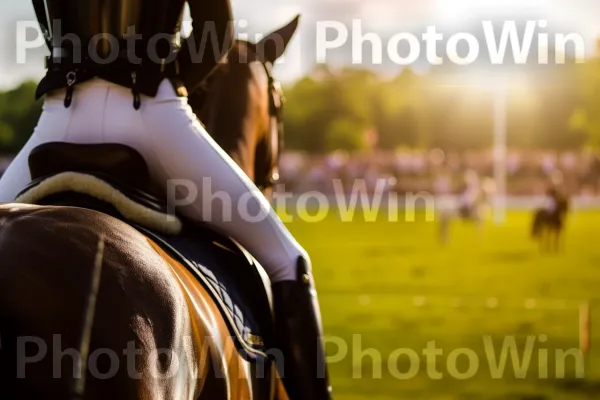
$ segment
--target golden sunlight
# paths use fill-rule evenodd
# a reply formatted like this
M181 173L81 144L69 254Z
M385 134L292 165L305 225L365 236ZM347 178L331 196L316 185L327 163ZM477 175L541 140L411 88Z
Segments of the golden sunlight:
M464 72L452 74L447 74L440 76L436 86L441 90L450 89L460 89L462 100L463 101L476 107L478 102L484 97L506 97L510 103L524 107L531 107L535 101L535 97L532 83L528 73L512 71L509 73L499 73L495 74L485 69L478 69L474 68Z
M551 0L434 0L438 16L443 20L456 22L460 21L483 14L512 13L516 14L525 9L545 12L550 10Z

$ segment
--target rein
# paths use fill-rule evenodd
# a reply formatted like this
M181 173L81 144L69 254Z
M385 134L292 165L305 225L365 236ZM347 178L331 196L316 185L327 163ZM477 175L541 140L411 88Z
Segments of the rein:
M76 362L76 366L80 375L72 381L71 392L71 400L81 400L85 399L86 387L87 361L89 354L92 330L94 323L97 299L100 286L100 282L105 245L105 239L103 235L99 239L89 290L83 317L83 325L80 333L79 346L78 346L80 357Z
M269 112L269 159L270 167L266 176L261 179L256 179L257 186L261 189L268 189L273 187L279 180L279 164L280 156L284 143L283 108L285 99L281 85L273 76L271 70L272 64L262 63L268 78Z

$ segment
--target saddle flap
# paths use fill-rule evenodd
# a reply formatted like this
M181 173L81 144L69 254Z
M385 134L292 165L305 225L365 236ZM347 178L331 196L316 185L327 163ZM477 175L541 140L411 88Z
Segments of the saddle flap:
M246 254L242 248L229 239L220 235L207 227L185 224L185 228L180 235L174 236L161 235L139 227L135 227L184 266L212 296L225 319L240 354L249 361L268 358L267 351L273 340L273 330L272 309L270 299L270 283L264 280L262 267Z

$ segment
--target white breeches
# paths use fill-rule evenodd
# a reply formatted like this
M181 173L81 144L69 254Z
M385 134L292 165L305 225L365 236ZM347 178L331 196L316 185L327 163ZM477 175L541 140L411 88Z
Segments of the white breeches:
M296 264L298 256L308 257L305 251L291 235L265 198L247 176L206 132L187 103L187 98L178 97L169 81L163 81L155 98L141 96L141 109L134 110L133 97L130 90L100 79L77 84L70 109L63 106L65 90L46 96L41 117L32 136L0 179L0 202L12 202L31 180L28 164L30 150L42 143L58 141L76 143L120 143L134 148L146 159L152 179L162 188L169 201L183 215L192 219L209 223L222 233L231 237L252 253L265 269L273 282L296 279Z

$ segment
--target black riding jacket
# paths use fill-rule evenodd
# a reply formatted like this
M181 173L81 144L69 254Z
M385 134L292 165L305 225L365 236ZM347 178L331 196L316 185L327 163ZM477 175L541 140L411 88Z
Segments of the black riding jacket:
M178 90L183 87L192 92L213 69L232 44L233 40L232 12L229 0L32 0L38 21L45 35L51 54L47 59L47 73L38 86L36 98L56 89L67 87L67 107L77 83L98 77L132 89L135 98L141 93L152 97L156 95L160 81L169 77ZM179 34L185 2L189 3L193 30L188 40L180 41Z

